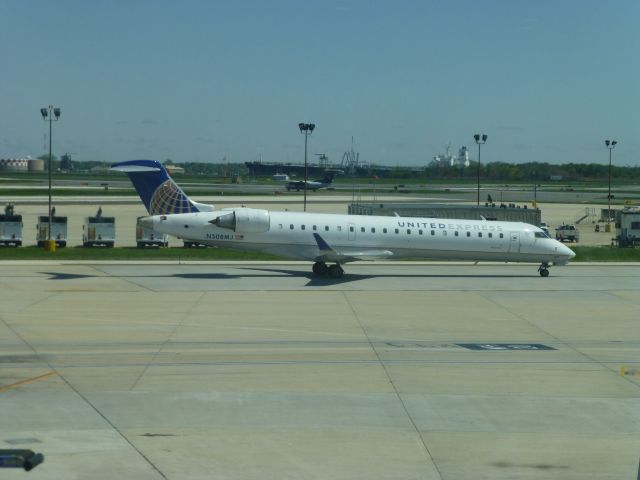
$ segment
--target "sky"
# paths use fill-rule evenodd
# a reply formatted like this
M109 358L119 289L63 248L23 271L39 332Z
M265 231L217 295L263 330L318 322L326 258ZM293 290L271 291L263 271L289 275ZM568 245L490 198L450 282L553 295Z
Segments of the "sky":
M434 0L214 1L116 0L105 2L78 0L0 0L0 158L43 155L49 125L41 119L39 109L51 104L62 109L61 119L53 125L53 155L70 153L73 159L113 162L139 158L220 163L252 161L303 162L305 141L298 128L300 122L317 124L309 142L309 156L322 153L338 164L353 140L362 161L385 165L425 166L450 143L453 151L466 144L474 158L478 157L473 133L489 135L482 149L482 162L608 163L604 139L617 139L613 165L640 165L640 3L636 0L484 0Z

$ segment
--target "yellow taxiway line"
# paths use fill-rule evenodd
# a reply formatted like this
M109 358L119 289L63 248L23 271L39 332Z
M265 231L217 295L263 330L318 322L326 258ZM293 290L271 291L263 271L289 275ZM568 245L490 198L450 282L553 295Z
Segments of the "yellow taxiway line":
M31 378L27 379L11 384L3 386L0 386L0 392L8 390L19 386L22 385L34 382L51 376L56 374L56 372L50 372L45 374Z

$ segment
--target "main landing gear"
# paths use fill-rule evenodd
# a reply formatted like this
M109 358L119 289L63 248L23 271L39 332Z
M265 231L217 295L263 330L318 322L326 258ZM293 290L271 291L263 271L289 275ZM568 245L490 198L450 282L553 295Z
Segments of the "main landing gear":
M325 276L327 275L331 278L337 279L343 277L344 271L338 263L328 266L323 262L314 262L312 269L313 273L318 276Z
M549 275L549 269L548 271L549 264L546 262L542 262L542 263L539 268L538 271L541 277L548 277Z

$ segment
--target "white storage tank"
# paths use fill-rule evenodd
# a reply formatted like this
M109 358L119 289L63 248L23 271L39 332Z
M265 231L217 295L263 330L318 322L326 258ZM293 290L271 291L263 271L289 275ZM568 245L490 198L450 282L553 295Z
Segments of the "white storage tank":
M28 171L31 172L44 172L45 170L45 161L41 159L29 159L28 162Z

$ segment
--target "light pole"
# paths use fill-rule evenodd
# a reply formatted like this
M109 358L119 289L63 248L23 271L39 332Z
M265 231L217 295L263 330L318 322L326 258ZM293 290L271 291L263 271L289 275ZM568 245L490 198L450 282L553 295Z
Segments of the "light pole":
M488 137L486 134L475 134L474 139L478 147L478 151L477 174L477 204L479 207L480 201L480 165L481 145L485 143Z
M607 222L606 231L609 232L611 231L610 221L611 217L611 178L612 156L612 151L617 143L616 139L611 141L607 139L605 142L606 147L609 151L609 156L608 179L608 199Z
M61 114L61 109L50 105L46 108L41 108L40 110L43 120L49 122L49 147L48 170L48 233L47 237L48 241L47 248L50 248L52 216L52 121L58 121Z
M307 151L307 147L308 137L313 131L315 127L315 124L307 123L299 123L299 127L300 131L305 137L305 145L304 168L304 210L306 213L307 193L308 174Z

